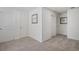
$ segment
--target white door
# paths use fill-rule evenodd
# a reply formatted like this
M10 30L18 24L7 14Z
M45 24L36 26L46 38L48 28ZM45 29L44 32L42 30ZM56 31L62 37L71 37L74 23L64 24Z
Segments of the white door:
M55 15L51 15L51 35L54 36L56 35L56 16Z
M20 12L20 18L19 16L20 20L20 37L26 37L27 33L26 35L27 31L27 18L25 17L27 17L25 12Z
M0 15L0 42L6 39L7 38L6 35L7 35L6 32L7 32L6 29L8 28L5 28L7 24L7 21L6 24L4 18L3 20L4 16L3 18L4 14L2 12Z
M3 13L5 12L1 13L0 14L0 42L7 41L13 39L14 31L13 32L14 28L12 25L13 25L12 19L12 15L8 13Z
M14 39L19 39L21 36L21 26L20 25L21 23L20 18L21 20L21 15L19 11L15 11L13 14L13 25L12 25L14 28Z
M20 29L19 23L20 25L19 20L19 13L15 12L9 12L11 13L7 12L2 12L4 13L0 13L0 42L12 40L17 38L17 40L20 36L20 32L19 27Z

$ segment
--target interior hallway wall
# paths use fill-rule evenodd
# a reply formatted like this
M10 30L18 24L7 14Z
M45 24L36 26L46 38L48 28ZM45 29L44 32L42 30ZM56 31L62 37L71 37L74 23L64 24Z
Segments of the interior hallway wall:
M0 28L2 28L2 30L0 30L0 42L8 41L11 40L18 39L22 37L27 36L28 31L27 30L27 12L23 12L15 9L16 8L0 8L0 12L1 10L0 15ZM26 14L25 15L25 13L26 13Z
M50 39L52 36L56 36L56 13L46 8L43 8L43 26L42 24L43 28L42 26L43 32L42 31L43 34L43 41Z
M67 36L68 34L68 38L79 40L79 8L72 8L74 9L69 9L67 14L68 16L68 29L67 32L68 30Z
M0 42L7 41L15 39L18 39L24 37L29 36L41 42L49 39L50 38L52 37L50 36L55 36L56 34L56 20L57 14L53 11L50 10L46 8L38 7L34 7L36 8L32 8L30 9L32 10L28 9L29 10L31 11L27 11L27 8L25 10L23 9L9 8L2 8L2 10L0 9L2 12L0 12L0 27L3 29L1 30L0 31ZM32 24L32 15L34 14L38 14L38 24Z
M29 36L33 38L38 41L42 42L42 8L40 7L38 7L29 12ZM33 14L38 14L38 23L36 24L32 24L32 15L35 15Z
M67 24L60 24L60 19L62 17L67 17L67 13L61 13L63 14L59 14L58 17L59 19L57 19L57 34L60 34L67 35Z

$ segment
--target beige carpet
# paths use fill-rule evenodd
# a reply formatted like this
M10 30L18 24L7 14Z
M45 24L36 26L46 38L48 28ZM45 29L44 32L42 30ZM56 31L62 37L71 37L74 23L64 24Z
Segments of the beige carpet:
M67 39L67 37L61 35L57 35L57 36L50 39L42 43L39 42L31 38L29 38L29 37L16 40L8 41L9 42L0 43L0 51L79 51L79 41L77 40Z

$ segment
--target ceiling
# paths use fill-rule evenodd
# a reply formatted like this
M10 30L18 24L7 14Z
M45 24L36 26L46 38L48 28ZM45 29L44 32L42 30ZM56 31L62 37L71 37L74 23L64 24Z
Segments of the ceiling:
M0 7L0 11L5 11L12 10L10 11L14 10L23 11L30 11L34 9L36 7Z
M67 11L70 7L46 7L58 13L63 13Z
M27 8L23 7L17 7L19 8L15 7L0 7L0 11L5 11L9 10L13 10L17 9L15 10L26 11L30 11L36 8L37 7L25 7ZM67 11L68 8L69 10L69 7L45 7L47 8L54 11L58 13L63 13Z

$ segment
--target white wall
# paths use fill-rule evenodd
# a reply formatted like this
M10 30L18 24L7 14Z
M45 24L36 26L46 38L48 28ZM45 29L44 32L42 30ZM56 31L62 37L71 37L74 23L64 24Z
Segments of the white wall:
M50 39L51 37L56 35L56 13L46 8L43 8L43 28L42 26L43 30L43 41Z
M64 13L60 14L58 18L59 18L58 20L57 18L57 26L58 24L57 29L57 34L62 34L67 35L67 24L60 24L60 18L61 17L67 17L67 13Z
M0 28L2 28L2 30L0 30L0 42L8 41L11 40L18 39L24 37L29 36L41 42L42 42L42 8L23 8L25 9L21 8L0 8ZM38 14L38 24L32 24L31 22L31 18L32 14L33 14L36 13Z
M60 22L60 14L57 14L56 23L56 34L59 34L59 30L60 26L59 28Z
M66 31L68 31L67 35L68 33L68 38L79 40L79 8L76 8L68 10L68 14L67 12L68 18L68 30Z
M41 42L42 42L42 8L40 7L38 7L29 12L29 36ZM38 14L38 24L32 24L32 15L34 14Z
M27 12L23 12L18 10L9 8L10 9L6 8L0 8L0 28L2 28L2 30L0 30L0 42L8 41L11 40L16 39L27 36L28 31L27 26ZM26 13L26 14L25 15L25 13Z
M29 36L41 42L47 40L51 38L51 37L56 35L56 13L46 8L40 8L42 7L38 8L40 7L34 9L30 12L29 13ZM31 18L33 14L37 14L36 13L38 14L38 24L32 24L32 18Z
M20 39L18 38L29 36L41 42L47 40L51 38L51 36L55 36L56 34L56 20L57 14L54 12L46 8L36 7L32 8L31 9L29 8L27 12L27 8L22 9L21 7L21 9L19 8L20 9L15 8L11 8L7 9L9 8L5 9L7 8L1 9L0 7L0 27L4 30L0 30L0 42L7 41L15 39ZM38 24L32 24L32 15L37 13L38 15Z

